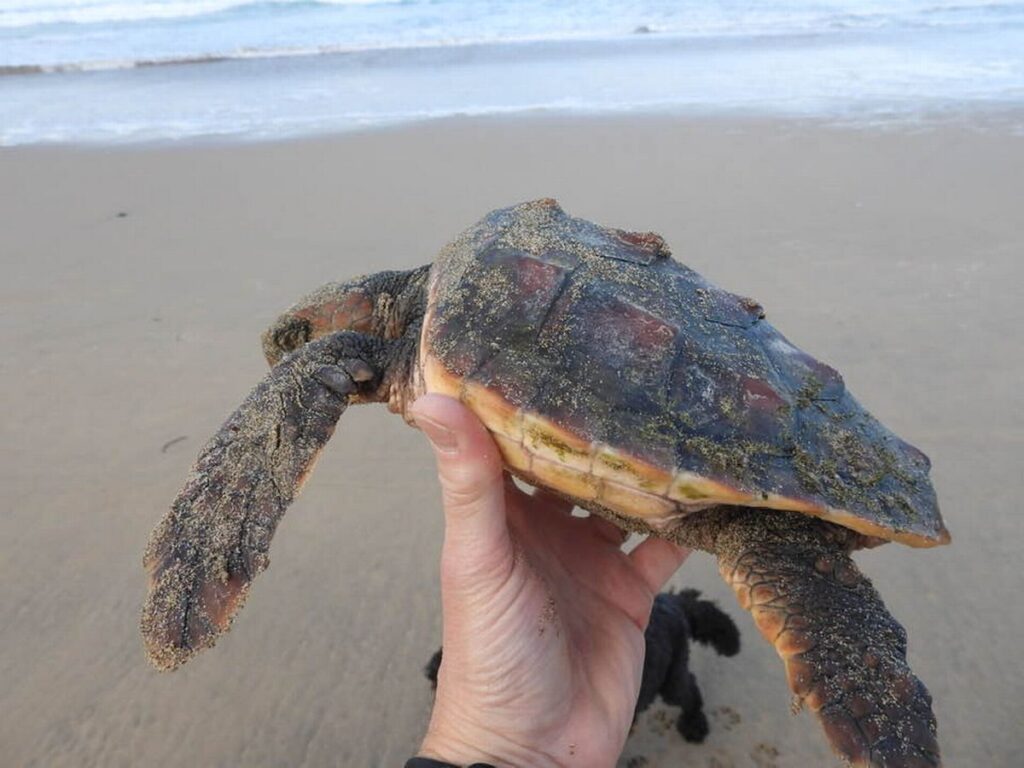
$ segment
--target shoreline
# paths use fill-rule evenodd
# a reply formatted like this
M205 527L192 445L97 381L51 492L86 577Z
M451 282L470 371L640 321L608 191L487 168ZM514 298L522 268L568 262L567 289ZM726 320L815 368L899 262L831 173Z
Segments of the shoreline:
M480 114L456 114L410 118L375 124L291 135L265 136L238 134L213 134L117 141L44 141L6 145L0 143L0 158L25 152L187 152L191 150L294 146L312 143L326 144L399 134L403 132L501 130L508 128L527 130L546 127L572 129L576 126L594 124L619 124L626 126L641 124L688 127L726 127L728 131L759 130L786 133L813 131L871 135L904 135L915 136L944 131L959 131L1014 139L1024 137L1024 105L989 102L978 104L951 102L947 107L911 115L878 115L874 120L860 114L846 116L782 115L755 110L685 109L674 108L605 110L576 110L544 108Z
M425 263L451 238L492 208L529 198L556 197L571 215L666 236L675 257L727 290L759 299L772 322L796 344L841 371L849 388L881 421L927 453L953 545L923 552L892 544L856 556L908 633L910 662L934 696L945 763L1009 768L1019 760L1024 614L1009 610L1024 583L1015 559L1021 540L1019 456L1024 452L1024 368L1017 329L1024 327L1024 234L1019 223L1024 190L1024 142L999 127L944 126L923 131L844 129L804 121L667 118L506 117L445 120L301 140L136 146L32 146L0 149L0 338L5 348L0 393L12 407L0 426L0 480L5 503L0 522L1 623L6 629L0 656L0 740L12 765L83 766L177 765L398 765L415 750L429 716L430 692L421 670L440 640L436 572L442 522L432 456L423 439L382 408L350 408L302 495L279 526L270 560L230 634L174 675L158 675L144 661L136 620L146 587L140 560L149 533L178 489L198 449L265 371L258 335L277 313L322 282ZM799 768L837 765L811 715L791 717L783 667L719 577L713 559L697 553L671 582L700 589L737 620L744 642L739 656L725 660L696 647L691 662L704 694L711 733L703 745L684 744L654 709L641 719L619 765L642 754L650 768L705 766Z

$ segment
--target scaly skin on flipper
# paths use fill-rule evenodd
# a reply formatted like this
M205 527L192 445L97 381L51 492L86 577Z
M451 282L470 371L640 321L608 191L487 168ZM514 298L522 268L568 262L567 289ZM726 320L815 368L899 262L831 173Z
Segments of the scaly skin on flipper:
M833 749L853 765L877 768L933 768L941 764L930 695L922 682L913 674L906 660L906 631L889 613L875 589L850 558L847 552L859 543L852 532L828 523L788 513L720 510L714 546L723 578L732 586L742 607L750 610L761 633L773 644L786 665L787 677L798 706L806 706L820 718Z
M276 367L250 394L202 451L181 492L151 537L143 562L152 577L141 624L147 652L155 667L173 669L201 650L213 645L243 603L252 579L269 565L268 548L279 519L298 492L353 394L376 392L400 342L390 342L346 331L309 343Z

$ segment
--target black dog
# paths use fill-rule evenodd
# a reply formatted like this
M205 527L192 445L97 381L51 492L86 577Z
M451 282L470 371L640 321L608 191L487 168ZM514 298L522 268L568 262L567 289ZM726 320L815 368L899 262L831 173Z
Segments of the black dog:
M689 670L689 639L712 647L722 656L732 656L738 653L740 645L739 631L730 617L710 601L701 599L698 590L687 589L679 592L665 592L656 596L645 635L646 651L640 691L633 720L660 695L665 703L681 707L682 711L677 721L677 729L686 741L697 743L704 741L709 729L703 709L703 700L695 677ZM423 670L435 689L443 652L439 648Z
M697 743L704 741L709 729L703 709L703 700L695 677L689 670L689 639L712 647L722 656L732 656L738 653L740 645L739 631L729 616L710 601L701 599L698 591L689 589L677 593L667 592L656 595L649 624L645 633L646 653L640 691L634 717L648 708L659 694L666 704L682 707L677 723L677 729L686 741Z

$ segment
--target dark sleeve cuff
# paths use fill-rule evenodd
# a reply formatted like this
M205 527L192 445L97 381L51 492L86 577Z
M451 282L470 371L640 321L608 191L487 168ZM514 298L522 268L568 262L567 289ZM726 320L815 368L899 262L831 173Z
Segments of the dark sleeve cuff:
M414 757L406 762L405 768L461 768L460 766L424 757ZM475 763L465 768L494 768L493 766L483 763Z

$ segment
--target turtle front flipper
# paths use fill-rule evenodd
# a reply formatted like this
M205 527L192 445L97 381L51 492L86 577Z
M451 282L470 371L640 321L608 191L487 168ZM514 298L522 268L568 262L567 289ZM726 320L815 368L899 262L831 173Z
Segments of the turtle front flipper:
M930 694L906 662L906 631L889 613L876 590L847 554L857 534L825 522L787 513L749 510L726 513L715 547L722 576L732 586L742 606L751 612L759 629L783 659L797 709L805 705L819 717L834 751L854 765L876 768L918 768L941 765Z
M171 670L214 642L228 627L245 598L252 579L269 565L268 548L279 520L300 489L350 400L376 400L396 364L407 352L408 341L387 341L347 331L329 335L302 347L272 370L229 418L202 451L180 493L152 535L143 562L151 577L148 597L143 608L141 627L148 656L156 667Z

